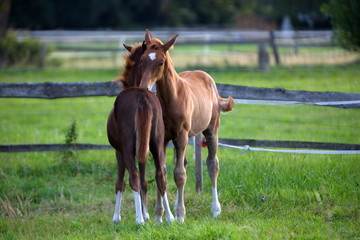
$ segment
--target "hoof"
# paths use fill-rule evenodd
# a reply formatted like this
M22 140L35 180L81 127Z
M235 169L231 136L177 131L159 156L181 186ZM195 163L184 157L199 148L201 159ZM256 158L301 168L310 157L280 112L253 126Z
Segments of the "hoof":
M175 219L173 215L171 214L168 215L170 216L166 216L166 221L170 223L174 222Z
M146 223L147 222L150 220L149 215L147 212L145 215L144 213L143 219Z
M144 224L144 219L142 218L136 218L136 224L139 225Z
M180 223L184 223L184 217L176 217L176 220Z
M115 224L119 224L121 220L121 217L119 216L114 216L113 219L113 223Z
M221 210L220 206L218 207L212 208L213 219L214 218L215 218L219 216L221 212Z
M161 224L162 222L162 217L161 216L159 217L160 216L155 216L155 221L156 223Z

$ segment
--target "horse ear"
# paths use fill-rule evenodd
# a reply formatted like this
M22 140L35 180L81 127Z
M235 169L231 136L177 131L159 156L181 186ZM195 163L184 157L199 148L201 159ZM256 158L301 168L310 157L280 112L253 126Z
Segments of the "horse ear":
M146 44L150 44L152 39L152 35L148 29L146 29L145 40Z
M173 36L168 42L163 45L164 50L167 51L174 45L178 36L178 34L177 34Z
M123 44L124 48L128 50L130 53L132 50L134 48L125 44Z
M142 52L143 54L146 50L146 45L145 41L143 41L142 46Z

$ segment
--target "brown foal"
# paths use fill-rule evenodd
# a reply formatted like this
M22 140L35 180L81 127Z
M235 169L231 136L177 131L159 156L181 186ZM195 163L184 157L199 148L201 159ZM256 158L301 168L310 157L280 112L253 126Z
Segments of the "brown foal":
M152 93L145 89L137 87L129 87L134 85L133 81L136 77L135 61L141 57L142 50L134 48L128 49L130 51L130 55L126 59L126 67L123 76L120 80L123 85L123 90L117 97L108 119L107 128L108 138L111 145L115 148L118 167L118 177L116 183L116 201L113 222L117 223L121 221L120 213L121 201L125 188L125 184L124 180L125 168L129 173L129 181L134 195L136 214L136 223L140 224L149 219L146 203L147 184L145 172L149 149L152 154L156 168L156 182L158 187L156 209L156 220L161 222L162 215L165 207L166 218L167 222L175 220L170 210L166 192L166 171L165 167L164 134L165 132L162 113L162 109L158 98ZM139 172L136 166L135 157L138 160Z
M221 98L218 93L214 80L206 73L202 71L188 71L177 74L175 70L173 62L169 55L168 50L174 45L178 35L173 36L168 42L164 44L158 39L152 37L151 33L147 29L145 37L146 48L141 58L142 76L139 86L150 90L154 84L156 87L157 95L160 101L163 111L163 116L165 127L165 150L169 141L172 140L174 144L176 152L176 159L174 171L174 177L177 187L177 198L175 204L176 216L179 221L183 223L185 214L184 197L184 186L186 182L186 170L185 157L188 138L192 137L200 133L204 134L208 148L207 166L212 185L212 201L211 208L213 217L219 216L221 209L217 192L217 179L219 171L219 164L217 156L218 144L218 129L220 125L220 112L224 112L231 111L234 106L234 100L230 97L227 99Z

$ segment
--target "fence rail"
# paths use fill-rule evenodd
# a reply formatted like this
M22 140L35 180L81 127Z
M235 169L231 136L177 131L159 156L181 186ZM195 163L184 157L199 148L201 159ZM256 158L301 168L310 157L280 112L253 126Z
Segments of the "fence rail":
M288 90L281 88L264 88L222 84L217 84L219 94L223 97L231 96L235 99L250 101L252 100L256 101L289 102L299 104L328 106L346 108L360 108L360 94L356 93L307 91L298 91ZM103 96L116 96L120 91L116 82L47 82L45 83L0 83L0 97L5 98L39 98L50 99L74 97Z
M332 31L283 31L247 30L221 30L199 29L188 30L176 29L171 29L169 30L152 30L152 34L158 38L163 39L167 39L176 33L180 36L177 40L177 44L187 43L195 43L208 44L220 42L229 43L239 43L259 41L266 41L271 38L270 33L273 34L273 37L280 40L287 39L295 39L299 40L304 39L313 39L316 43L323 42L331 43ZM55 30L53 31L17 31L17 35L21 38L29 36L38 38L45 42L51 43L66 42L108 42L121 41L121 44L125 42L140 42L144 40L145 31L71 31Z
M219 142L223 144L233 145L238 146L248 145L254 147L278 148L293 149L291 148L300 149L310 149L333 150L360 150L360 144L329 143L321 142L290 141L259 140L249 139L239 139L219 138ZM92 144L83 144L79 143L77 144L30 144L8 145L0 145L0 152L42 152L61 151L84 150L106 150L113 149L110 145ZM168 147L173 147L173 145L169 143ZM201 143L201 138L196 141ZM194 142L191 139L189 142L190 143Z

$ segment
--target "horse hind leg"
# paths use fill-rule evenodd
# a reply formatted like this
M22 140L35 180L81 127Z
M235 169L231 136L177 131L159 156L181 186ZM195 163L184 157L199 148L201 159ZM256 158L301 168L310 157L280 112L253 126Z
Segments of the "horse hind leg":
M184 222L185 213L184 196L184 187L186 183L186 176L185 159L185 155L188 137L187 139L187 131L186 133L182 133L178 138L173 141L174 143L175 148L176 152L176 161L174 171L174 179L177 186L177 192L175 204L176 217L179 222Z
M161 223L162 221L162 217L164 210L163 202L162 201L162 197L159 190L157 190L157 194L155 210L155 219L157 223Z
M206 139L206 143L208 148L208 155L206 163L207 165L209 175L211 180L212 186L212 199L211 210L214 218L216 218L221 212L221 207L218 199L217 186L217 181L219 170L219 162L217 156L218 144L218 140L217 131L213 131L209 129L208 129L203 132L203 133Z
M115 204L115 208L113 217L113 221L116 225L117 224L121 221L120 208L121 210L121 202L123 194L125 190L124 173L125 175L125 164L119 151L116 151L116 154L118 166L118 174L115 189L116 197Z
M129 174L129 179L130 185L132 189L134 198L136 215L136 224L140 224L144 223L144 218L143 218L141 198L140 192L141 190L139 173L136 167L135 160L134 156L127 156L129 161L126 162L126 166L128 170Z
M142 212L144 220L144 221L148 221L149 220L149 216L147 207L147 203L146 199L148 187L148 183L146 179L146 163L141 163L139 162L140 180L141 189L140 192L142 207Z

